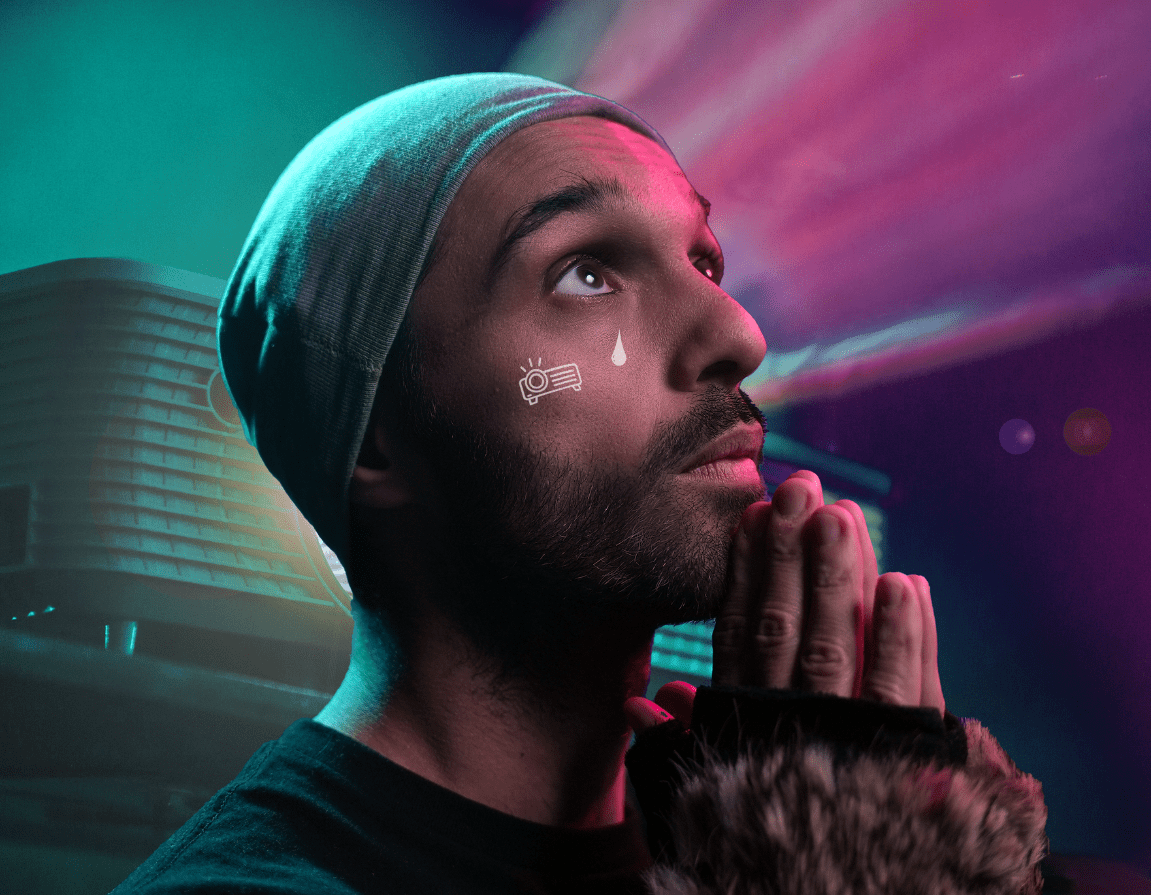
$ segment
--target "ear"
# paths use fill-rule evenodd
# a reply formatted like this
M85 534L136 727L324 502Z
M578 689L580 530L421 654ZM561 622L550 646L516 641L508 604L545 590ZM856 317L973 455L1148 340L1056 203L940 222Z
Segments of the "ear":
M349 499L352 504L378 509L394 509L410 503L413 498L413 490L397 464L395 452L390 448L382 420L372 421L354 468L349 488Z

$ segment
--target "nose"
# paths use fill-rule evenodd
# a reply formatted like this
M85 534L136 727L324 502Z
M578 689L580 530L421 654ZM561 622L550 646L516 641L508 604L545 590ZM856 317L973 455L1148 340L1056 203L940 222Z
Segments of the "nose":
M674 354L670 373L673 387L682 391L695 391L702 386L719 385L726 390L733 390L761 364L766 352L766 343L760 328L748 311L714 283L705 282L693 290L682 311L683 328Z

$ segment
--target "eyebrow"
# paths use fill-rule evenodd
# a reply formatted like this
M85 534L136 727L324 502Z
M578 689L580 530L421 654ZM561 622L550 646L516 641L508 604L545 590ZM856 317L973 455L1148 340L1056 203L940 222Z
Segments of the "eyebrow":
M509 225L515 222L494 253L489 266L487 281L490 285L497 279L518 244L560 216L602 210L604 206L612 202L622 203L635 200L633 194L616 178L596 180L581 177L580 182L568 185L535 201L521 209L509 219ZM710 213L711 203L692 188L692 193L707 217Z

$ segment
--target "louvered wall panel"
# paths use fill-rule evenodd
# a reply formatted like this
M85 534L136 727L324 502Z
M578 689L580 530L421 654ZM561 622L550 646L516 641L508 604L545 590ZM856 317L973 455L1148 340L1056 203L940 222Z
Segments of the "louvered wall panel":
M269 634L260 621L275 616L277 635L320 643L349 628L348 594L329 568L315 537L245 439L218 373L215 339L216 311L223 281L133 262L95 259L60 262L0 277L0 491L12 495L13 515L22 512L21 494L28 493L26 518L6 520L2 530L10 563L0 566L0 594L7 623L48 600L112 619L130 615L212 628L214 614L204 601L219 603L221 626L235 633Z

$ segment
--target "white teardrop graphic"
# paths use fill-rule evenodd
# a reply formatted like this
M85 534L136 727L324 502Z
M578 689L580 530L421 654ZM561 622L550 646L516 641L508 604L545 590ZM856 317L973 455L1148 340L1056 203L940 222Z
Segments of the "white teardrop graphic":
M617 333L617 341L611 356L612 362L617 366L621 366L627 361L627 356L622 344L622 331Z

